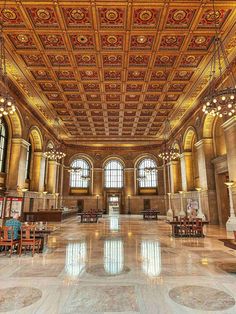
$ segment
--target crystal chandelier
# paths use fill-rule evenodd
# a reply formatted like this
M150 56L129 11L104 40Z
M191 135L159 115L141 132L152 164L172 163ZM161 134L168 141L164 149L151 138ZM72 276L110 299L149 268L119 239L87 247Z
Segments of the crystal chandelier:
M170 161L178 159L180 156L180 154L178 150L174 148L170 147L167 147L166 143L170 137L171 133L171 127L169 119L168 118L165 122L164 131L163 129L164 135L164 141L165 139L164 147L163 151L158 154L159 157L165 161L169 162Z
M213 7L215 26L215 34L213 44L213 53L210 66L209 87L207 93L203 99L203 107L202 109L204 113L209 115L221 117L225 116L228 117L235 115L236 111L236 82L234 74L232 69L229 63L222 40L219 36L219 23L218 12L215 8L214 0L213 1ZM228 77L232 85L224 88L217 89L217 76L222 79L223 75L223 68L225 68L225 72L229 74Z
M60 160L66 156L66 154L62 151L61 146L60 144L59 147L55 148L54 147L48 148L50 149L44 152L44 157L51 160L56 160L54 161ZM56 118L57 126L58 137L60 140L59 131L59 124L60 126L59 120L60 119Z
M69 169L68 167L68 172L71 173L81 174L82 170L82 168L78 168L70 167Z
M0 118L5 115L12 114L14 113L16 109L15 106L13 97L10 96L8 90L8 80L6 68L5 44L5 41L3 35L3 26L4 25L0 24L0 79L1 83L0 90Z
M146 174L151 174L153 172L157 172L157 168L155 167L146 167L145 166L144 171Z

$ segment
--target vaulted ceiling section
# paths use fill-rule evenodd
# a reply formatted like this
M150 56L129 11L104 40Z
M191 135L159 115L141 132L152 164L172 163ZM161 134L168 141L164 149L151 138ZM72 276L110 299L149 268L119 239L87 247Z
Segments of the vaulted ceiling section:
M30 109L37 112L49 127L54 127L55 116L60 118L60 130L63 140L69 144L100 144L109 142L115 144L161 144L163 123L167 117L171 118L173 128L177 127L188 112L193 109L199 96L207 85L207 68L211 55L215 23L216 18L230 61L235 57L236 33L236 5L235 1L216 1L216 17L212 9L212 1L171 1L167 0L151 1L50 1L16 1L1 1L1 18L4 24L4 35L6 39L8 54L8 71L13 82L21 92Z

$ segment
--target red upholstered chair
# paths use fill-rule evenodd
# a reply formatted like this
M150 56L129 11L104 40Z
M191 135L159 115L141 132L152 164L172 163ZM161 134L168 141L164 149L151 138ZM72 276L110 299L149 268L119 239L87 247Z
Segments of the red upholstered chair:
M14 240L14 230L12 226L4 226L0 228L0 246L3 246L5 249L5 254L6 256L6 251L7 247L10 247L10 258L12 254L13 247L19 244L19 240Z

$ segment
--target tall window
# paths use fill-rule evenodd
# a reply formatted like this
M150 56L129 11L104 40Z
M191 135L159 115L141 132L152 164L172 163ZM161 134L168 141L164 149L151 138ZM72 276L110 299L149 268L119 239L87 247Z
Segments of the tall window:
M30 179L30 167L31 161L32 147L31 142L28 143L30 143L28 147L27 148L26 162L25 169L25 179Z
M2 121L0 125L0 171L3 172L5 171L6 156L7 148L7 127L4 120L2 118Z
M89 187L90 173L90 166L86 160L82 159L75 159L71 164L71 168L80 169L81 169L80 172L71 172L70 175L70 187L77 188L87 188Z
M119 161L115 160L112 160L108 162L105 167L105 187L108 188L122 188L123 186L123 166Z
M155 161L151 159L147 158L145 158L139 163L138 168L138 177L139 187L142 188L153 188L157 187L157 165Z

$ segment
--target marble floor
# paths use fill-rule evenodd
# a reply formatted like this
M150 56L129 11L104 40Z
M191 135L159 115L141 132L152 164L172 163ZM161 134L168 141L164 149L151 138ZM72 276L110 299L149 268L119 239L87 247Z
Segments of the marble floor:
M50 236L46 250L41 254L36 254L33 258L29 255L6 257L0 253L0 313L34 313L61 314L72 313L87 314L91 313L150 314L162 314L207 313L236 314L236 251L224 247L220 239L227 237L224 229L216 226L205 226L206 237L202 239L180 238L176 239L170 236L170 226L163 221L144 221L138 217L119 217L103 218L96 224L80 224L77 218L71 218L59 225L59 229Z

